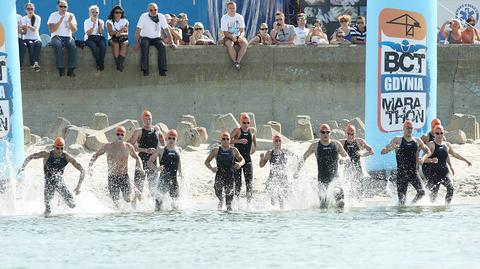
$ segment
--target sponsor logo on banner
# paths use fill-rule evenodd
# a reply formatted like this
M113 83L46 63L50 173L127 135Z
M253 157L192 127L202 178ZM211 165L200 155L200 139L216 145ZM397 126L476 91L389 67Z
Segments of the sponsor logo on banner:
M0 22L0 139L6 138L9 134L11 129L10 126L11 115L10 104L11 93L12 87L9 83L8 78L8 65L6 49L6 43L5 30L2 24Z
M467 20L468 18L473 16L477 22L479 18L479 11L477 7L469 3L465 3L465 4L460 5L457 9L455 13L455 17L460 19L462 22Z
M393 132L402 130L403 122L408 119L412 120L416 129L421 128L425 125L427 113L427 103L430 84L430 80L427 59L427 46L426 31L427 27L425 18L419 13L404 10L387 8L382 10L379 19L379 44L378 51L379 55L378 74L378 127L383 132Z

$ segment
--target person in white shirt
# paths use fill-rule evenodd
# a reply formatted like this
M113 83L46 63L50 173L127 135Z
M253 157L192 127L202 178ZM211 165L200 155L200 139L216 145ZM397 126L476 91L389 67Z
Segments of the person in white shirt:
M237 13L236 12L236 2L228 2L226 6L228 11L227 14L223 15L221 19L221 29L224 35L224 43L227 48L228 53L231 59L234 63L234 67L238 70L240 69L241 60L242 60L246 52L248 45L248 41L245 37L245 22L243 16ZM240 50L237 53L234 47L236 44L240 46Z
M23 41L28 49L30 65L36 73L40 71L40 67L39 63L40 59L40 53L42 45L41 38L40 40L39 30L41 22L41 17L35 14L35 7L33 3L27 3L25 6L25 10L27 15L22 18L21 24L22 28L25 33L23 36Z
M22 16L18 14L16 14L17 23L18 41L19 47L20 65L22 68L23 64L23 60L26 48L26 45L24 41L23 40L23 36L25 33L25 29L26 28L22 27ZM23 72L23 70L21 67L21 71Z
M160 76L166 76L167 68L167 62L165 45L164 45L162 37L162 32L164 32L171 48L175 48L175 46L172 42L173 39L164 15L158 12L158 6L154 3L150 3L148 6L148 11L140 16L135 34L135 42L134 49L137 50L141 47L141 68L144 76L149 76L149 46L155 46L158 51L158 59L157 57L159 72Z
M74 40L72 36L77 30L77 22L74 14L67 12L68 8L68 4L66 0L59 0L57 3L57 7L58 11L51 14L48 20L47 24L52 37L51 40L51 44L55 50L56 60L56 64L60 76L65 75L65 68L63 60L63 46L68 52L68 67L67 76L74 77L75 75L74 70L77 64L76 57L76 49Z
M307 19L305 14L300 12L297 16L297 25L298 25L295 29L296 37L295 35L294 44L297 45L305 45L306 43L306 38L309 33L310 29L306 27L306 25Z
M97 70L102 71L104 70L104 61L106 50L106 40L103 35L104 29L104 21L99 18L99 8L96 4L89 7L89 18L84 21L84 30L85 34L84 36L84 40L86 44L91 50L93 57L95 58Z
M122 73L124 69L124 65L125 58L127 54L128 43L128 31L129 21L125 17L125 13L122 7L117 5L111 11L107 21L106 26L108 33L109 38L109 42L112 48L112 52L116 65L116 69Z

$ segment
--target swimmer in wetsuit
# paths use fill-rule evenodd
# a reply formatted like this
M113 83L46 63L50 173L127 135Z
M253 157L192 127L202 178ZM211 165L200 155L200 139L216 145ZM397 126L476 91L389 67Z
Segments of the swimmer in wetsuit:
M129 143L123 141L126 134L126 129L122 126L116 127L116 133L117 141L105 145L92 156L89 165L89 174L91 174L91 168L98 157L106 153L107 154L108 174L108 188L109 194L115 206L118 207L118 202L120 198L120 193L122 193L123 197L126 202L131 202L132 187L129 180L128 169L128 159L130 155L136 162L136 170L140 175L144 175L145 173L143 169L142 163L136 152L134 147ZM141 195L134 185L133 189L137 196Z
M179 189L177 177L177 172L180 178L182 178L181 160L180 157L181 148L177 146L176 141L178 137L177 130L172 129L167 132L167 145L163 148L158 149L151 156L148 162L148 167L156 173L160 172L160 174L157 183L155 199L155 210L157 211L161 210L162 204L161 195L168 193L172 199L172 208L177 209L177 202L179 195ZM160 165L157 169L156 162L158 158Z
M255 153L256 147L256 132L255 128L249 126L250 124L250 119L248 113L240 113L240 128L235 128L231 133L231 139L230 143L239 151L246 163L239 169L234 171L235 184L234 182L235 196L238 198L240 194L242 183L242 170L245 180L246 192L247 204L249 204L252 198L253 194L253 168L251 159L251 155Z
M163 146L165 142L159 127L153 124L152 115L150 111L147 110L143 112L142 117L143 127L135 130L130 138L129 143L133 145L138 153L138 155L141 159L146 176L140 175L137 171L134 176L134 182L137 189L141 192L143 192L144 183L146 178L147 179L150 192L155 192L155 174L153 170L146 165L151 156L157 149L159 145ZM155 167L157 166L157 162L155 160Z
M224 131L221 135L221 146L212 150L204 162L206 167L214 173L216 172L214 186L215 194L219 200L218 206L218 210L221 210L223 206L223 193L225 193L225 202L227 211L232 211L232 202L234 195L234 170L238 171L245 163L244 159L237 148L230 146L230 134ZM210 163L214 158L216 160L217 167L212 167Z
M51 208L50 204L56 190L60 194L70 208L74 208L75 204L74 199L71 193L68 189L64 181L64 168L70 163L78 170L80 171L80 177L77 186L74 191L78 195L80 192L80 188L85 176L85 172L82 166L69 154L64 152L65 143L63 138L57 137L54 142L54 149L51 151L42 151L31 155L26 158L22 166L19 170L19 172L23 171L29 162L34 159L43 159L44 167L45 185L44 189L45 215L49 215L51 212Z
M317 161L319 194L320 204L320 208L325 209L328 207L327 191L331 182L337 177L339 156L340 155L346 160L348 160L348 155L338 140L332 140L330 136L331 129L328 124L320 124L320 141L312 143L304 154L303 161L299 163L298 171L311 154L315 154ZM344 194L343 190L340 186L336 186L334 196L337 208L344 208Z
M449 167L454 175L454 171L450 161L449 154L467 163L468 167L472 164L466 159L454 151L452 145L444 141L444 128L440 125L436 125L434 128L435 139L427 144L430 150L431 154L425 154L422 158L423 163L429 163L431 166L430 174L427 178L427 187L430 191L430 198L433 203L436 199L440 186L443 185L446 187L447 191L445 198L445 203L449 205L453 197L454 188L452 179L449 171Z
M395 149L396 153L397 170L396 175L398 197L399 205L404 206L406 202L406 195L409 182L416 189L417 193L411 203L415 203L425 195L425 192L421 183L418 173L419 155L419 151L422 150L426 153L430 153L429 148L424 144L420 138L414 137L412 136L413 130L413 122L410 120L406 120L403 125L404 134L401 136L394 137L389 144L382 149L381 154L384 155Z
M260 153L260 164L259 164L261 168L265 166L267 162L270 162L270 170L269 177L266 182L266 189L270 196L272 205L275 205L278 200L279 205L281 210L284 208L288 192L289 182L288 184L287 163L287 156L293 156L293 153L287 149L282 149L282 137L276 133L273 137L274 149L269 150L265 153Z
M421 136L421 140L427 145L429 142L434 141L435 137L434 130L435 126L440 125L442 125L441 121L437 118L436 118L431 121L431 130L427 133ZM427 182L427 178L431 177L431 171L432 163L426 162L427 163L422 163L421 168L422 173L424 178L424 182Z

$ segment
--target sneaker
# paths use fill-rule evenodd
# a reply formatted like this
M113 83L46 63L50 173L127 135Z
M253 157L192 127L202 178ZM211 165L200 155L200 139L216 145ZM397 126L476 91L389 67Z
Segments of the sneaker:
M67 73L67 76L71 77L75 77L76 76L74 72L74 71L73 67L72 69L69 69Z
M34 71L35 72L39 72L40 71L40 67L38 63L35 63L33 67Z
M235 62L234 65L234 67L238 70L240 70L241 67L239 62Z
M143 70L143 76L149 76L149 71L147 70Z
M65 75L65 69L63 68L58 68L59 76L61 77Z
M166 71L159 71L159 75L162 76L167 76L167 75Z

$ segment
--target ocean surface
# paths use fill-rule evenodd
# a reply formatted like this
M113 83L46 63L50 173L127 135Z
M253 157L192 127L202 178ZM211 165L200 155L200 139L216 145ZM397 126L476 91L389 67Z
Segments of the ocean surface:
M270 169L257 167L259 153L254 154L254 199L251 206L247 208L243 190L240 200L234 204L234 212L217 211L217 199L213 193L213 174L204 167L203 162L208 153L207 144L196 152L183 152L184 178L179 181L181 197L178 210L172 211L166 198L164 211L154 212L153 199L146 193L136 209L123 201L116 210L107 194L105 156L101 157L93 167L94 173L86 178L80 195L75 196L76 207L70 210L57 194L52 203L52 216L43 217L43 173L41 160L33 160L20 179L12 182L0 197L0 268L234 268L446 268L480 268L480 198L466 197L464 192L477 190L476 167L468 168L463 164L455 163L460 174L456 178L458 189L451 206L443 206L444 190L443 186L436 204L432 204L425 198L417 205L408 204L405 208L397 207L395 185L386 184L378 195L356 199L355 190L358 186L343 176L334 184L340 184L346 192L346 208L342 211L335 210L321 211L318 206L315 159L309 159L296 182L292 182L286 209L271 206L264 185ZM70 166L66 166L65 181L70 190L74 189L80 173ZM291 148L300 156L308 145L293 144ZM85 167L92 154L83 154L76 158ZM289 162L289 171L297 165L293 157ZM415 196L410 185L408 201ZM29 153L43 149L32 148ZM130 163L132 172L134 164ZM471 185L463 184L472 181Z

